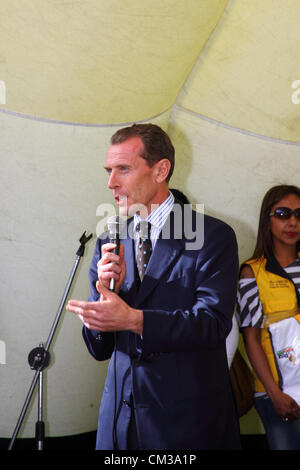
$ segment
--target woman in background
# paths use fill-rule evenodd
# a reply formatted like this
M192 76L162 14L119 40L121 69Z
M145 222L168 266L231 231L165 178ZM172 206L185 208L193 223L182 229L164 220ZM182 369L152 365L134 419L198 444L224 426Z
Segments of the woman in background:
M265 429L270 449L285 450L300 449L300 374L299 363L300 357L296 357L295 348L300 342L300 315L300 293L300 187L281 185L272 188L267 192L262 203L256 246L252 257L242 265L239 284L237 314L247 353L253 368L255 380L255 388L254 403ZM286 346L280 352L276 347L280 341Z

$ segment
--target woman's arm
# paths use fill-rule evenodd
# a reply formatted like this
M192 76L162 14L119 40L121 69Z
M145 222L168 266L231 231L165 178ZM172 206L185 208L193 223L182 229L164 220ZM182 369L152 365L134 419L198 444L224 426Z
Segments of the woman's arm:
M282 417L282 418L295 419L300 417L300 408L293 398L281 391L281 390L275 381L273 377L265 354L260 342L260 329L255 327L242 328L242 330L247 354L252 365L259 378L263 384L269 397L272 401L276 413Z
M276 413L283 418L294 419L300 417L300 408L296 402L288 395L281 391L278 385L274 379L266 356L261 344L261 329L258 327L245 327L241 329L244 340L246 351L253 368L255 371L258 377L264 386L267 394L272 401ZM250 266L245 266L241 273L241 278L254 278L253 272Z

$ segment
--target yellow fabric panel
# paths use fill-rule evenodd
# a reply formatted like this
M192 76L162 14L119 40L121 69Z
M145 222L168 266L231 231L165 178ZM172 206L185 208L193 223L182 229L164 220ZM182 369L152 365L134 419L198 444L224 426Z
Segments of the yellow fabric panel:
M292 95L299 100L299 89L293 89L292 84L299 78L299 66L300 36L299 31L300 3L296 0L250 0L237 0L229 3L215 31L209 40L181 93L178 103L184 107L229 125L271 137L300 142L299 121L299 105L293 103Z
M119 123L147 119L160 113L171 107L199 55L202 48L222 14L228 0L112 0L106 1L92 0L63 2L56 0L46 1L34 0L23 2L16 0L0 0L0 45L0 79L5 81L7 89L6 109L39 117L64 121L87 123Z
M250 260L247 262L253 270L257 283L260 298L264 315L270 315L271 319L273 314L281 312L293 312L297 310L297 300L294 285L291 280L283 278L275 274L265 270L266 262L266 258L260 257L262 258Z

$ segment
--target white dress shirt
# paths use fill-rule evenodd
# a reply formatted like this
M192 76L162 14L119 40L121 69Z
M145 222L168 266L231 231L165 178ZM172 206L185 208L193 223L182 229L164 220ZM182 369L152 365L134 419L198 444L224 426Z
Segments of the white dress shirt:
M153 252L155 245L160 233L162 228L166 221L173 207L175 198L171 192L169 192L169 195L165 201L161 204L153 211L149 214L145 220L151 224L151 228L150 237L152 245L152 252ZM137 255L138 233L136 229L137 225L142 219L139 214L136 213L134 216L134 229L135 249Z

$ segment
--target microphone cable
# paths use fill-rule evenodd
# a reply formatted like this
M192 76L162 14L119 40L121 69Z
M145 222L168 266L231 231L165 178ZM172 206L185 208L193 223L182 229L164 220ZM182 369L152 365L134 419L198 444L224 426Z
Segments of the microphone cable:
M118 333L114 332L114 362L113 366L114 374L114 414L113 423L112 438L113 442L114 450L119 450L117 435L117 366L116 362L117 356L117 350L116 346L117 342L117 334ZM109 218L107 223L109 234L110 242L115 243L117 246L112 252L119 255L120 243L120 232L121 220L118 216L114 216ZM110 282L109 290L113 292L115 291L115 279L112 278Z
M117 385L116 364L117 351L116 346L116 332L114 332L114 343L115 341L114 350L114 413L113 428L112 433L113 445L115 450L119 450L117 436L117 432L116 428L117 424Z

